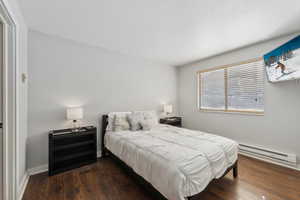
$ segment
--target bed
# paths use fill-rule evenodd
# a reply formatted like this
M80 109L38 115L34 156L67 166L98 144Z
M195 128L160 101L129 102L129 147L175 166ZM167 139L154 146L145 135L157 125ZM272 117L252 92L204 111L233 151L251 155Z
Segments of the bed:
M148 131L106 131L106 127L108 123L108 115L102 115L102 157L109 155L128 169L137 177L149 188L158 192L164 197L171 200L186 200L203 191L212 180L221 178L227 174L232 169L234 178L238 176L238 144L234 141L220 136L167 125L160 124Z

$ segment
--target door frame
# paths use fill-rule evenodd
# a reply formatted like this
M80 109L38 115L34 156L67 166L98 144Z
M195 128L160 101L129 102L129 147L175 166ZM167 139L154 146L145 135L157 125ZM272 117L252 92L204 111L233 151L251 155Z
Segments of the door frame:
M0 19L3 24L3 182L3 199L10 199L14 200L18 198L17 191L18 193L17 166L17 133L17 78L18 73L17 68L17 33L16 31L18 26L9 11L4 2L0 0Z

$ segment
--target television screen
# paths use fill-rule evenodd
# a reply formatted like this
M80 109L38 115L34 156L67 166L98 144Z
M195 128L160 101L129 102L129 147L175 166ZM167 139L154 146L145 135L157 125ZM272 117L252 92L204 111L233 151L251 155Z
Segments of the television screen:
M300 79L300 35L295 38L282 45L279 47L264 55L264 61L266 65L266 70L268 78L270 82L277 82L296 79Z

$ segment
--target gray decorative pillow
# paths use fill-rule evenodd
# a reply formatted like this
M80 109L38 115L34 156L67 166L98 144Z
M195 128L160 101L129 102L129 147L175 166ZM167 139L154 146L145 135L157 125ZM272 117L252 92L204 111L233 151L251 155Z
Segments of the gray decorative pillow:
M155 111L135 111L131 113L133 114L128 115L128 120L131 126L131 130L134 131L140 130L141 129L145 130L149 130L154 126L158 124L158 119L157 115Z
M130 126L127 120L127 116L125 116L115 115L114 122L114 127L113 131L122 131L129 130L130 128Z
M140 123L144 118L143 113L141 112L134 112L128 115L128 120L130 124L130 128L132 131L136 131L141 129L142 128Z

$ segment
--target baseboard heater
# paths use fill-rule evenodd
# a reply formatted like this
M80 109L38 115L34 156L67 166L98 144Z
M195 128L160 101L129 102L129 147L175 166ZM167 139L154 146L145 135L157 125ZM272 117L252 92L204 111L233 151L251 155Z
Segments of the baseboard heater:
M297 158L295 154L282 153L282 152L275 151L263 148L245 144L239 144L239 150L241 153L248 154L262 158L269 159L275 162L278 162L292 166L296 166L297 162Z

